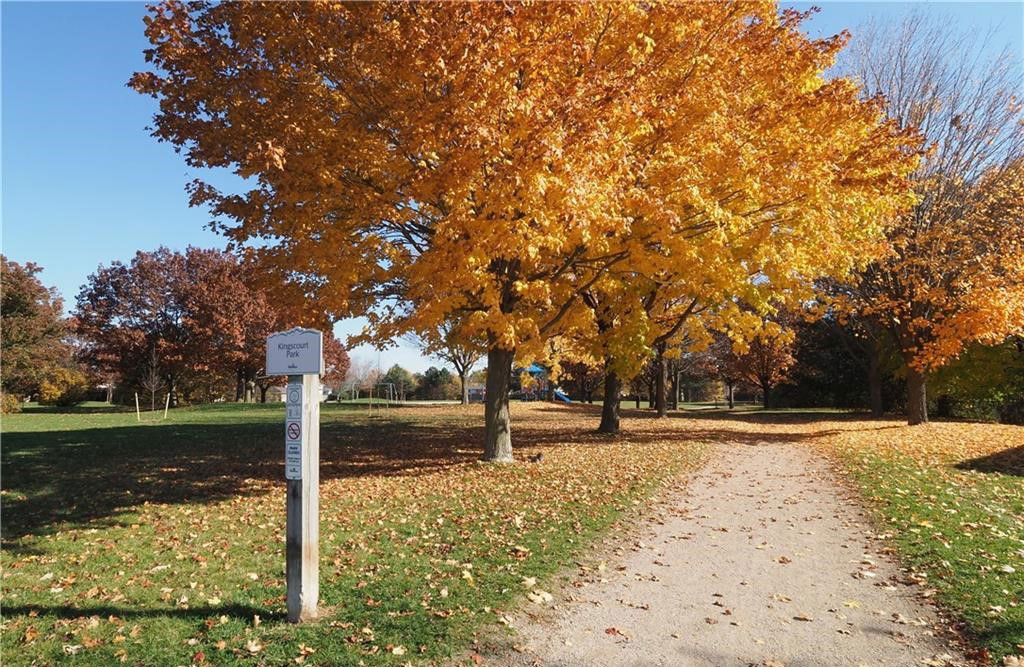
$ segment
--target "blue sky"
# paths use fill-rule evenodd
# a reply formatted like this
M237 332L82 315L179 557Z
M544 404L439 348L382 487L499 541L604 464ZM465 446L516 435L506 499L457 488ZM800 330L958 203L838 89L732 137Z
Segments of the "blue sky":
M15 262L32 261L44 266L43 282L57 287L70 307L81 284L101 264L129 260L137 249L151 250L162 244L179 250L188 245L223 247L224 239L206 229L207 212L188 207L183 185L197 176L169 146L155 142L146 130L156 103L124 87L132 72L145 68L142 52L147 45L143 32L144 4L131 2L3 2L0 8L2 84L2 249ZM793 2L782 4L804 10L814 4L822 9L806 27L812 35L831 35L845 28L853 30L870 16L895 21L912 8L938 13L967 30L996 30L996 42L1007 44L1020 56L1024 31L1024 2L942 2L914 3L825 1L814 3ZM402 346L380 353L381 366L399 363L416 372L438 362L422 358L415 349ZM360 322L343 322L335 329L341 336L359 329ZM377 351L357 348L352 356L377 362Z

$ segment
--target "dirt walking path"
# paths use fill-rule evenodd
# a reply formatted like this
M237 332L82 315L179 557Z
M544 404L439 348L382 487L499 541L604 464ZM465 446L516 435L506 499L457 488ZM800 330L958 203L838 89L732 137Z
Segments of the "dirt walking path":
M533 604L514 623L518 635L507 662L520 665L644 667L662 665L727 667L757 665L777 667L907 666L961 664L957 654L931 632L937 620L931 610L914 599L912 589L898 582L898 569L878 553L862 514L841 496L824 462L799 445L765 443L758 445L719 445L710 463L689 482L685 491L664 508L659 519L643 529L599 570L584 571L555 600L555 609L544 612Z

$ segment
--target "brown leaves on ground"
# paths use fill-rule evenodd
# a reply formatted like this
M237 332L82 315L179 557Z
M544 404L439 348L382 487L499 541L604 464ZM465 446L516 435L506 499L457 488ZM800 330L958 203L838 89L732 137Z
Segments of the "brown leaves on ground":
M406 596L417 600L416 615L444 625L470 622L493 597L506 598L504 590L518 590L550 605L555 598L535 585L548 560L585 539L617 513L632 511L634 498L660 480L701 460L700 442L678 432L675 422L634 421L615 440L595 434L596 415L584 410L540 404L514 404L516 465L480 465L481 406L410 407L370 417L361 411L324 409L321 430L321 596L362 600L366 612L393 624L410 613L401 604ZM86 629L56 649L72 653L126 648L128 661L137 659L136 629L141 626L141 642L180 644L182 662L201 652L207 660L220 651L253 658L285 652L287 660L306 657L300 649L281 647L277 620L283 611L284 510L280 420L255 416L236 422L205 409L181 412L174 423L144 431L147 438L163 438L156 470L148 457L108 459L136 489L152 476L162 482L106 503L94 504L53 534L37 528L48 523L48 514L4 556L4 593L16 592L23 609L79 608L84 618L96 604L146 612L157 619L184 613L208 619L198 643L187 620L164 623L158 636L148 616L133 629L119 618L98 628L105 643L95 650L83 640ZM386 635L362 624L347 632L350 653L399 655L412 650L396 630ZM41 650L64 636L54 620L14 615L10 628L17 641ZM54 505L89 501L88 493L61 483ZM231 433L201 448L183 440L182 434L201 433L209 422L211 435ZM217 493L182 495L166 483L175 478L190 488L217 487ZM81 452L100 452L111 429L95 429L97 436ZM90 434L80 428L67 434L55 430L50 437L83 439ZM542 463L525 464L526 457L542 453ZM127 519L110 526L109 517L118 515ZM321 644L315 658L330 658Z
M416 598L416 614L445 626L465 621L489 604L488 618L500 618L509 608L489 601L494 591L507 590L519 600L531 593L546 605L554 600L536 587L552 551L567 542L583 544L610 512L632 512L638 492L701 459L702 442L717 441L753 446L775 441L817 445L829 452L902 455L956 474L954 466L1020 446L1022 429L1008 426L942 423L907 428L903 423L811 414L690 413L659 420L646 412L627 410L618 438L597 434L598 406L534 404L512 405L517 461L511 465L480 465L481 406L409 407L370 417L360 411L324 409L321 433L321 575L323 596L365 601L358 609L397 624L409 612L399 606L400 599ZM157 625L148 619L125 621L120 613L90 628L88 608L99 605L169 614L187 612L207 619L205 638L195 645L186 643L196 632L187 622L164 626L164 641L180 642L183 661L198 653L265 657L278 650L287 660L306 657L296 646L280 647L274 619L283 609L283 514L280 420L274 415L231 423L212 409L181 412L176 423L145 430L146 438L161 437L160 459L123 457L129 437L139 438L142 431L102 428L48 432L46 437L86 444L73 451L100 455L112 431L119 433L122 458L97 456L129 483L133 493L102 499L51 532L48 513L25 538L15 537L3 554L5 595L15 592L25 613L12 616L7 629L12 642L38 650L49 643L50 654L103 652L132 661L139 642L151 642ZM346 628L345 658L425 649L341 615L328 622ZM53 506L89 502L89 494L69 482L54 488ZM82 609L82 617L58 622L31 614L57 606ZM59 459L36 457L40 473L64 471ZM223 436L209 446L184 439L210 430ZM339 649L308 642L320 660ZM523 462L543 452L542 463ZM111 526L113 515L126 519Z

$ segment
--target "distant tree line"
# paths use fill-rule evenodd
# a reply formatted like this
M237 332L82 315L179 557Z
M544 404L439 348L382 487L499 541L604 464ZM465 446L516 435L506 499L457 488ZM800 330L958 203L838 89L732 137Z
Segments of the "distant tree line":
M284 383L285 377L264 374L265 338L272 332L305 324L324 330L325 383L342 378L348 373L349 357L322 314L310 314L293 305L305 302L287 286L273 282L253 264L227 252L190 247L181 253L163 247L151 252L138 251L129 263L115 262L90 275L77 296L75 309L67 319L62 314L63 303L54 290L45 288L36 277L40 269L32 263L22 266L3 259L3 346L4 360L3 389L9 405L27 397L71 406L91 394L103 400L131 402L137 392L152 409L159 397L166 397L171 406L220 400L266 401L269 388Z
M821 317L807 310L798 316L789 313L776 318L781 325L774 335L761 335L740 349L722 333L697 345L690 341L668 349L664 363L668 380L667 401L673 408L684 401L717 402L732 408L737 401L757 401L767 408L826 407L869 411L875 416L904 413L907 409L907 372L895 340L884 333L871 339L853 322L828 315ZM1011 336L998 345L971 344L956 358L931 375L927 410L937 417L1024 424L1024 336ZM562 365L559 382L574 400L593 402L605 376L599 364L574 361ZM653 353L619 398L658 409L657 377L660 362Z
M468 392L463 393L463 384L456 373L444 368L430 367L421 373L412 373L396 363L382 374L367 363L357 363L352 364L347 378L335 388L335 394L338 399L356 399L370 396L372 391L373 397L402 401L409 400L458 400L468 404ZM467 389L469 383L467 370Z

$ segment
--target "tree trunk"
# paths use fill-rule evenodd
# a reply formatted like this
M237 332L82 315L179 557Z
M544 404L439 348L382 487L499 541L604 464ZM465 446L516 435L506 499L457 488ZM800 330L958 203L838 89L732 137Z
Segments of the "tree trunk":
M269 387L263 385L259 385L260 395L260 403L265 404L267 400L267 394Z
M461 388L461 405L469 405L469 398L466 372L465 370L461 372L460 371L459 376Z
M617 374L609 370L605 375L604 390L602 408L602 416L598 431L604 433L618 433L620 425L619 406L619 396L621 389L622 383Z
M667 405L667 365L664 356L664 343L657 346L656 367L655 390L655 407L659 418L667 417L668 408Z
M678 410L679 406L679 373L674 371L672 375L671 390L672 397L671 404L671 410Z
M762 385L763 401L763 405L764 409L772 408L771 399L771 387L767 385Z
M155 396L156 390L151 390L151 411L155 411Z
M510 426L509 403L508 399L514 351L493 347L488 350L485 404L485 436L483 460L489 462L513 462Z
M869 389L871 413L873 417L882 417L884 411L883 407L882 384L880 353L876 344L871 346L869 353L869 362L868 375Z
M641 394L638 388L635 395L635 401L636 409L640 409L641 398Z
M728 406L730 410L734 408L734 392L735 386L731 383L727 383L727 390L726 388Z
M236 393L235 402L242 402L244 395L244 375L242 370L238 369L236 372Z
M926 376L920 371L908 365L907 372L907 413L909 425L928 423L926 381Z

